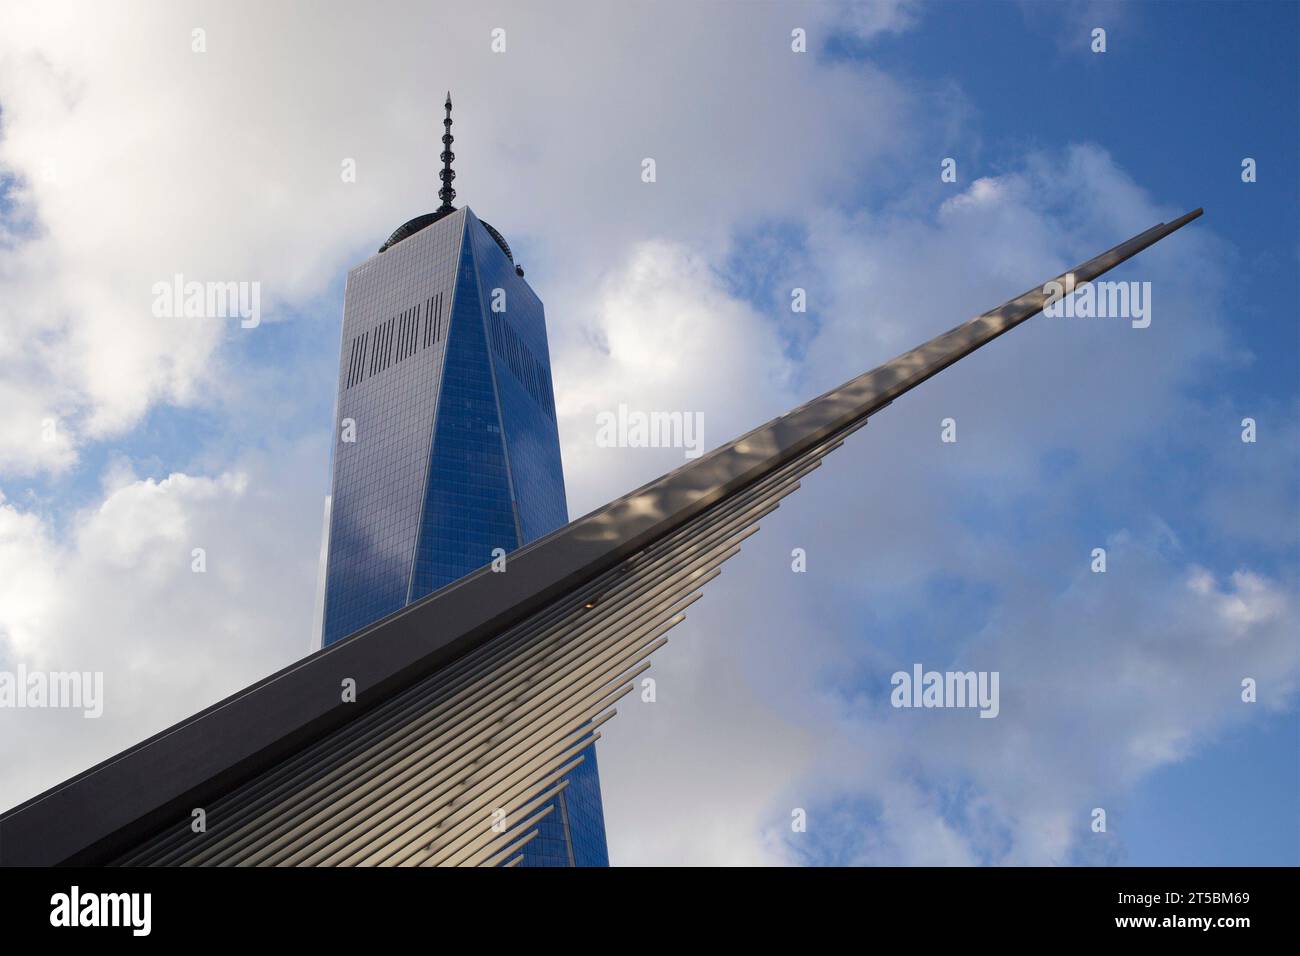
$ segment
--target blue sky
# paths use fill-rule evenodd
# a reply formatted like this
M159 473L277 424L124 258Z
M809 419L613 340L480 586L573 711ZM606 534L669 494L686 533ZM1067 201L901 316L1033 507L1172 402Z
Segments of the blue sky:
M1086 137L1099 140L1135 179L1164 195L1205 207L1215 232L1231 244L1231 283L1225 291L1236 345L1250 348L1250 365L1217 375L1199 401L1226 394L1241 407L1268 406L1293 415L1297 367L1297 189L1294 160L1300 155L1300 84L1296 53L1298 12L1295 4L1129 4L1104 7L1095 22L1110 29L1107 53L1095 56L1086 48L1085 32L1059 41L1051 36L1062 24L1012 3L980 4L948 3L926 15L921 34L886 39L864 51L850 42L836 46L849 61L862 57L936 85L956 84L980 111L977 175L994 174L1015 164L1022 151ZM1292 713L1225 736L1183 764L1154 775L1127 806L1128 864L1296 865L1297 797L1300 793L1300 736ZM1272 173L1248 187L1240 182L1240 160L1247 154ZM1293 555L1261 554L1255 559L1273 568ZM1199 542L1206 564L1216 564L1212 541ZM1191 455L1162 461L1162 468L1186 467ZM988 68L1014 62L1014 71Z
M131 32L90 9L42 18L19 3L0 20L0 398L10 408L0 446L0 663L101 668L120 695L98 723L25 713L0 740L1 758L22 762L0 797L12 804L301 655L308 648L328 466L344 274L403 220L434 205L435 108L447 86L456 97L458 196L505 233L547 308L571 512L578 515L681 463L680 452L595 447L593 416L615 406L702 410L712 446L1161 220L1203 205L1206 216L1115 272L1155 287L1152 328L1034 320L887 409L823 465L733 560L656 661L662 703L624 710L600 747L614 862L859 863L1296 863L1298 777L1297 318L1298 7L1294 4L904 3L575 7L563 24L519 6L381 4L373 34L358 38L345 18L294 7L147 5ZM257 329L151 321L145 289L172 273L262 281L264 321ZM888 709L889 674L917 663L1000 670L1005 712L996 720ZM504 23L513 52L494 59L480 39ZM195 582L187 555L202 542L214 572ZM1111 558L1105 577L1087 573L1087 554L1104 543ZM1101 804L1110 816L1104 838L1087 831L1088 810ZM35 423L56 416L60 442L34 443ZM658 157L660 180L649 188L637 176L642 156ZM1245 673L1260 680L1259 704L1234 699ZM788 834L790 806L809 810L809 834ZM960 442L939 444L938 420L957 417ZM788 573L791 547L808 549L808 574ZM789 51L791 26L808 29L809 53ZM1260 421L1257 445L1238 440L1245 415ZM808 314L788 311L794 286L808 289ZM358 160L357 183L339 183L341 158ZM1104 55L1087 49L1093 26L1108 30ZM201 22L210 47L194 55L189 31ZM1259 182L1240 182L1244 156L1258 160ZM939 162L957 158L958 182L940 182Z

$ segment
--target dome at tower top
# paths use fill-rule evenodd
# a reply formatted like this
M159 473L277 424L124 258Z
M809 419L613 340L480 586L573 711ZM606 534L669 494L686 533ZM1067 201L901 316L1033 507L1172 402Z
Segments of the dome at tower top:
M407 221L397 228L379 248L377 252L382 253L398 243L406 239L456 211L455 209L440 210L424 214ZM486 221L479 219L480 223L501 249L511 263L513 263L513 255L508 243L499 231Z

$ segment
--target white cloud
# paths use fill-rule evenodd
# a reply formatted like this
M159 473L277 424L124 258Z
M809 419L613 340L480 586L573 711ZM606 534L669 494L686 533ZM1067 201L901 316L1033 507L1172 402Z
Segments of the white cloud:
M868 3L851 3L835 11L840 17L835 24L837 28L850 32L865 40L869 40L886 33L901 33L915 26L920 17L919 5L911 0L876 0Z
M6 5L0 13L0 176L12 177L10 218L32 223L32 232L15 234L0 281L0 382L19 396L0 424L0 471L20 475L69 469L79 447L126 433L155 405L211 405L235 387L224 344L243 332L230 320L158 320L151 315L152 285L180 273L190 280L260 282L267 322L314 303L397 225L435 203L439 93L455 86L459 195L541 259L542 290L552 309L569 307L649 234L717 240L756 204L777 215L850 182L890 147L880 130L904 109L901 91L875 70L801 70L774 24L786 22L780 9L756 9L740 24L719 8L689 8L693 30L683 31L664 11L587 6L560 21L544 8L518 7L505 16L508 53L494 56L488 47L490 21L471 5L439 10L435 24L425 4L394 3L358 37L352 17L317 8L311 16L258 4L172 4L141 8L128 18L100 3ZM631 37L666 59L657 71L628 69L623 48L609 36ZM863 107L846 118L795 108L803 100L828 101L850 93ZM56 446L32 440L41 418L58 415L64 435ZM731 109L735 86L743 86L766 110ZM639 163L648 154L659 161L659 183L642 184ZM875 144L846 164L834 143ZM885 6L880 29L900 29L901 7ZM705 77L726 63L733 82L721 85ZM206 53L191 51L191 30L205 30ZM356 183L342 182L342 162L356 161Z
M788 383L790 364L783 356L776 324L726 292L704 249L654 239L633 247L628 260L608 276L585 310L570 319L587 331L583 337L572 336L553 356L571 515L576 517L685 462L681 449L621 449L596 447L596 416L625 404L632 410L701 413L706 451L793 405Z
M275 456L249 458L242 469L209 478L175 473L162 480L129 478L107 491L102 499L72 519L65 535L42 517L0 501L0 669L104 672L104 716L86 721L77 710L7 710L1 712L0 759L9 769L0 782L0 805L8 807L199 710L300 656L311 619L316 559L303 542L318 539L319 497L301 494L318 480L320 443L278 449ZM194 572L193 549L203 548L206 571Z
M965 207L993 205L1003 199L1005 186L998 179L990 177L982 177L975 180L968 189L945 201L941 207L941 215L957 213Z

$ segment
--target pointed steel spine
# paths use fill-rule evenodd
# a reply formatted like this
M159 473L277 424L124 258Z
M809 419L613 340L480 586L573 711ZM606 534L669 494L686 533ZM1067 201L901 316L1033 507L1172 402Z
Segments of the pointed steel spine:
M445 129L442 139L443 144L443 150L440 155L443 167L439 174L442 185L438 194L443 203L436 212L443 213L454 211L452 201L457 194L451 184L456 175L451 165L455 157L451 149L454 138L451 133L452 121L451 116L452 102L448 90L445 105L446 115L443 121Z

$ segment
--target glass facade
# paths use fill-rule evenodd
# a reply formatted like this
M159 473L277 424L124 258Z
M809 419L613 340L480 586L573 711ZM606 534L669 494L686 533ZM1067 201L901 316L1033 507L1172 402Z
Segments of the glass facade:
M338 414L326 583L323 644L328 645L491 562L494 548L509 552L568 523L543 306L494 237L468 208L462 208L423 228L350 271L347 281L339 375ZM525 866L608 866L598 773L593 745L523 852Z

